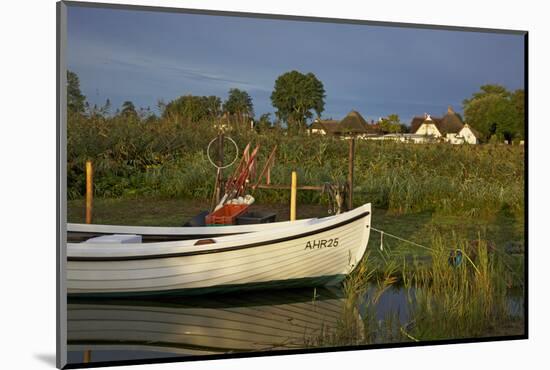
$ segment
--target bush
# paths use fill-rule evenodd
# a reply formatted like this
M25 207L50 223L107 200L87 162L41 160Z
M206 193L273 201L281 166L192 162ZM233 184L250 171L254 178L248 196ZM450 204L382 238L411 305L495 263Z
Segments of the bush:
M430 210L474 216L508 207L520 214L524 212L524 146L485 145L409 144L358 140L356 147L354 203L372 202L375 206L399 213L410 213ZM94 162L94 194L99 197L118 197L137 194L168 197L209 199L212 194L216 169L209 164L206 154L207 143L217 134L213 122L191 123L176 119L161 119L145 122L135 118L114 117L110 118L72 115L68 124L68 197L72 199L83 197L85 190L85 161L89 159ZM262 146L258 157L260 170L274 145L278 146L275 163L271 176L273 184L288 184L291 170L297 170L299 184L320 185L325 182L344 182L347 174L348 158L348 143L336 138L317 135L285 135L282 129L238 130L229 133L241 150L248 142ZM289 191L262 190L255 193L258 202L287 202ZM300 190L298 201L304 203L313 203L321 201L320 193ZM233 166L224 173L233 171Z

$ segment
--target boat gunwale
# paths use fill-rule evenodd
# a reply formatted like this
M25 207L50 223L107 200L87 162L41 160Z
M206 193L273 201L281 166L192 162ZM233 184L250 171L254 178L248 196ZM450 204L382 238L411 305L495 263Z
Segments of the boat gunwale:
M368 216L372 212L368 211L365 211L361 213L335 224L297 234L290 235L282 238L265 240L248 244L217 248L218 249L208 249L183 252L144 255L126 256L103 256L99 257L95 256L68 256L67 261L81 262L104 261L104 262L117 261L125 261L144 260L183 257L206 254L220 253L269 245L309 236L317 234L343 226ZM366 225L367 229L370 225Z
M264 224L228 225L206 226L182 226L178 227L164 226L131 226L117 225L95 224L67 223L67 232L70 234L98 234L102 235L121 234L139 234L145 237L185 237L197 235L211 236L218 235L222 236L263 231L265 228L272 229L294 225L307 225L319 220L320 218L315 217L300 220L290 221L282 221ZM336 215L322 218L323 219L328 219L336 217Z

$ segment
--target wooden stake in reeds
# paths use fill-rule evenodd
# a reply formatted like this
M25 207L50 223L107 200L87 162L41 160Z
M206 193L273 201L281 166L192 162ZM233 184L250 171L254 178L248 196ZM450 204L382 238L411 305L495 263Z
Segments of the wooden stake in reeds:
M91 161L86 161L86 223L91 225L92 221L93 199L93 169Z
M219 203L224 192L223 175L223 171L221 168L224 164L224 133L222 132L218 134L218 144L217 163L219 167L218 170L216 180L216 204L220 204Z
M296 171L292 171L291 184L291 189L290 210L290 221L295 221L296 219L296 209L297 187L297 175Z
M354 166L354 161L355 143L355 139L356 138L352 137L349 142L349 146L348 173L348 210L352 210L353 208L353 188Z

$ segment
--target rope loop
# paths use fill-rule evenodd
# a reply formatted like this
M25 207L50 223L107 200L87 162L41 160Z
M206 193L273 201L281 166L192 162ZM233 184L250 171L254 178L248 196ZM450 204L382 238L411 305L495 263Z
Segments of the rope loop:
M218 136L210 141L207 148L207 157L211 164L219 170L227 168L233 165L238 158L238 147L236 143L232 138L228 136L224 136L224 139L228 139L231 143L232 142L235 147L236 150L235 157L232 162L225 166L218 166L212 159L210 155L210 148L213 143L217 140L218 140Z

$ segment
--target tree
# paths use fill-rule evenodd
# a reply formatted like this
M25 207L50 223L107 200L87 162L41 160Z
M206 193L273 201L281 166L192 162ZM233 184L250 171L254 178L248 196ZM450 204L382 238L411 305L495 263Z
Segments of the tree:
M256 126L257 130L259 130L268 129L272 127L272 123L270 119L271 113L266 113L262 114L258 120L257 119Z
M137 113L136 109L134 105L131 101L126 101L122 104L121 111L121 115L125 116L126 117L137 117Z
M233 116L238 118L239 122L243 122L249 118L253 118L254 115L252 99L249 94L245 91L235 88L229 89L229 94L228 99L224 102L223 107L223 111Z
M391 114L386 117L381 119L379 123L381 128L384 133L399 133L403 131L403 127L404 125L400 120L399 116L396 114Z
M306 121L314 116L312 110L319 118L324 109L324 105L325 91L322 82L312 73L303 74L294 70L279 76L275 82L275 86L271 96L272 105L277 109L276 114L277 118L287 123L289 128L293 126L301 130L306 126Z
M67 71L67 107L69 112L80 113L84 113L85 109L85 104L86 100L85 96L81 92L80 87L79 78L77 74L71 71Z
M515 117L515 121L517 124L517 129L520 138L524 138L525 134L525 93L523 89L518 89L512 94L511 99L514 106L516 115Z
M165 105L162 114L163 118L169 117L176 118L182 118L189 122L195 123L205 120L211 120L220 116L221 112L221 98L214 96L201 96L185 95L174 100Z
M513 94L500 85L482 85L479 92L474 93L470 99L465 99L463 105L466 122L476 129L481 132L486 140L495 135L509 141L515 138L523 138L524 132L524 122L523 115L524 109L523 90L519 90L513 93Z
M110 114L111 106L111 104L110 99L106 99L106 103L102 106L98 106L96 103L95 105L91 106L86 102L85 104L86 116L90 118L98 118L102 117L104 118Z

